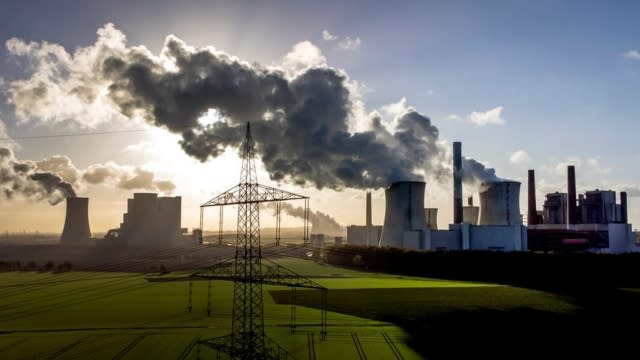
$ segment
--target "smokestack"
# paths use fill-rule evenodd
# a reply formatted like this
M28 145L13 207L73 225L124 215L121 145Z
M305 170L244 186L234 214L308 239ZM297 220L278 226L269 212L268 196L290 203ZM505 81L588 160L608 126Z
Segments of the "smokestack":
M627 225L628 221L628 216L627 193L625 192L620 192L621 213L621 222Z
M567 169L568 193L568 197L567 202L568 200L567 212L568 210L567 223L570 224L575 224L576 222L577 209L576 204L576 190L575 167L571 164Z
M453 142L453 179L454 195L453 210L454 208L453 223L458 224L463 222L462 202L462 165L461 142Z
M366 235L365 233L366 239L366 245L371 247L372 220L371 197L371 192L367 192L366 195Z
M90 237L90 231L88 217L88 198L82 197L68 197L66 200L67 205L65 222L60 242L66 245L88 245Z
M528 202L527 225L537 225L537 211L536 200L535 177L535 171L532 169L528 171Z
M366 195L366 226L370 227L371 225L372 227L372 216L371 197L371 192L367 192Z

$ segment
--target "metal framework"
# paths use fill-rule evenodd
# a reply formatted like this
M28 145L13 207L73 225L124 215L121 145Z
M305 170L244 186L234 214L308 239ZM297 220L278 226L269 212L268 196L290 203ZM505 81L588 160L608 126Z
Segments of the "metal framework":
M208 207L219 207L218 243L222 245L223 239L223 206L275 202L276 222L276 232L275 241L277 246L280 246L281 234L281 201L304 200L304 215L303 238L304 245L308 247L310 234L309 219L310 212L309 207L309 197L304 196L256 183L253 184L256 190L252 190L253 197L246 199L247 203L243 203L245 197L242 193L242 183L241 183L208 201L200 206L200 229L204 229L204 209Z
M281 347L266 338L264 331L263 300L262 284L287 286L292 288L292 299L295 300L295 288L300 287L320 289L323 295L323 304L326 305L326 288L262 257L260 237L259 203L276 202L277 227L276 234L276 244L280 243L280 201L304 199L305 205L304 244L308 245L309 231L308 220L309 216L308 197L271 187L259 184L254 162L255 154L254 143L248 122L245 140L242 146L242 166L239 184L201 205L201 230L203 225L203 211L205 207L220 206L220 225L218 239L222 243L222 207L228 205L238 205L236 250L234 258L219 263L202 272L192 274L189 278L189 312L192 308L192 279L207 279L207 314L211 316L211 280L232 280L234 284L234 293L232 315L232 331L230 335L206 340L200 340L201 344L229 354L232 359L266 359L290 357ZM326 310L323 305L321 317L321 330L322 338L326 338ZM292 333L295 328L295 302L292 305Z

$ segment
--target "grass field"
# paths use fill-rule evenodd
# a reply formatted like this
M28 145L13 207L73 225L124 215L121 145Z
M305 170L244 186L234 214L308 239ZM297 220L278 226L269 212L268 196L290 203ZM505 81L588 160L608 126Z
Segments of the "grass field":
M232 295L232 283L215 280L212 285L212 317L206 317L206 282L194 282L194 308L192 314L187 312L188 284L182 282L150 283L141 274L69 272L60 274L40 273L0 273L0 359L195 359L199 355L203 358L215 356L211 350L192 345L196 339L219 336L229 333ZM420 359L426 354L416 343L417 334L413 332L412 322L445 315L482 311L501 312L523 310L546 314L571 314L577 310L567 299L542 292L505 286L367 273L343 269L302 260L279 259L278 263L309 277L328 288L329 324L327 341L320 341L319 291L298 289L298 305L295 335L290 333L290 292L284 287L264 286L266 334L299 359L356 359L364 356L368 359Z

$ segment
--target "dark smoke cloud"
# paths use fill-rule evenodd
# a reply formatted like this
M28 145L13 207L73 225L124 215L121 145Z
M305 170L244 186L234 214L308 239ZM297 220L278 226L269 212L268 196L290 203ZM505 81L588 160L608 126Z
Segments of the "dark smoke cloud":
M66 198L76 196L76 187L82 187L88 184L101 184L112 183L118 188L128 190L139 189L171 193L176 188L174 183L168 180L156 180L153 172L139 168L130 168L111 163L91 165L86 170L78 170L68 157L60 155L55 155L36 162L28 160L18 160L11 149L0 147L0 190L4 198L8 200L19 198L37 200L45 200L54 206Z
M392 134L374 117L374 130L351 133L348 129L348 121L353 109L347 76L341 71L328 67L309 68L288 79L283 71L242 62L226 54L205 49L192 49L175 37L169 36L161 53L175 64L175 69L169 71L147 52L132 49L124 55L107 57L102 63L103 75L112 81L109 87L111 98L124 114L132 117L142 112L149 122L183 135L181 145L186 152L202 161L218 156L228 147L238 148L242 141L246 122L251 122L261 160L273 180L287 180L299 185L312 184L319 188L375 188L388 186L392 181L422 179L418 172L429 166L433 172L444 171L430 163L440 152L437 143L438 131L429 118L412 109L397 119L396 129ZM201 126L197 119L210 109L216 109L224 120L209 126Z
M59 110L51 97L55 90L66 89L66 101L102 111L114 105L120 113L130 118L143 118L150 123L181 135L181 145L185 152L202 161L219 156L227 148L239 148L242 142L246 122L251 122L259 156L273 180L333 189L352 188L381 188L400 180L422 180L425 173L441 181L451 175L447 148L440 143L438 130L426 116L411 108L397 114L392 125L385 125L378 114L366 116L353 83L343 71L326 66L319 51L307 67L297 63L295 69L271 67L248 63L212 48L193 48L174 36L168 36L159 55L155 55L143 46L128 47L126 37L110 23L98 30L98 40L94 45L63 56L54 56L65 50L47 43L37 44L11 39L6 43L11 54L35 58L38 65L31 78L10 83L10 99L21 116L42 117L68 117L71 105ZM209 125L200 124L198 119L213 108L220 114L220 121ZM349 125L356 117L367 123L368 131L352 132ZM471 169L465 172L471 176L483 175ZM310 43L293 51L313 48ZM78 118L87 119L86 113L79 113ZM47 91L36 91L44 86Z
M487 167L481 163L473 159L463 157L462 166L462 170L463 180L468 183L478 185L478 183L489 182L497 182L505 180L495 175L495 169Z
M343 235L344 231L344 227L337 222L334 218L327 214L317 211L309 211L309 220L311 223L311 233L321 233L329 235ZM297 207L285 202L281 202L281 210L287 215L302 219L305 217L303 207ZM269 207L275 212L275 205L270 203Z
M50 204L55 205L68 197L76 196L73 186L54 173L39 171L36 164L30 161L21 161L16 159L11 149L7 148L0 148L0 188L4 198L10 200L17 197L38 200L47 200Z

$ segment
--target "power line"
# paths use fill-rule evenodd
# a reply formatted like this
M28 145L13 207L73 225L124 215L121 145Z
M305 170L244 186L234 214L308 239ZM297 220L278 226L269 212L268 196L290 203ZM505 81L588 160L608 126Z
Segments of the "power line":
M39 139L51 138L74 137L86 136L101 135L116 134L125 133L129 133L146 132L151 131L148 129L134 129L130 130L121 130L103 131L83 133L54 134L50 135L19 136L17 137L8 137L0 138L0 141L8 141L20 140Z

